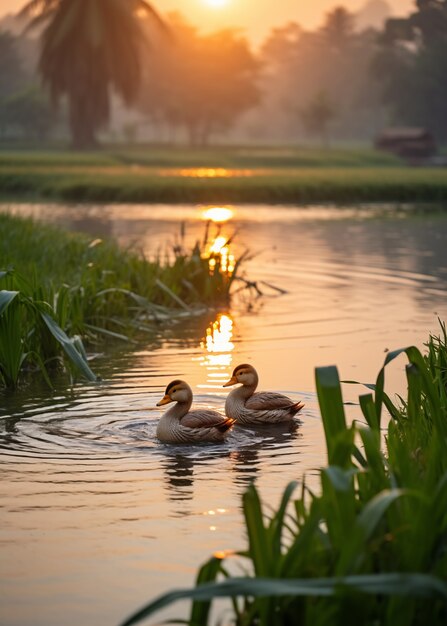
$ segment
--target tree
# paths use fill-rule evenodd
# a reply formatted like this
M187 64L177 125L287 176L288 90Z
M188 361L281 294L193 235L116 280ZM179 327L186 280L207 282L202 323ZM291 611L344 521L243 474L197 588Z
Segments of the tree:
M229 29L206 35L202 35L175 13L170 16L170 29L172 33L172 40L161 45L156 62L148 60L144 85L141 95L141 110L154 120L171 128L180 128L185 130L191 145L202 145L207 143L213 134L227 131L238 117L257 103L259 94L256 84L257 63L244 38L236 31Z
M281 27L273 28L267 39L262 46L261 51L261 56L268 63L276 66L276 70L285 64L292 63L296 55L300 40L303 34L302 28L294 22L290 22Z
M426 46L436 45L439 40L447 37L447 0L416 0L417 11L410 16L408 20L414 31L420 33Z
M354 32L354 16L348 11L344 7L340 6L327 13L325 23L323 26L322 31L325 38L330 47L339 50L344 48L349 43L353 36Z
M447 141L447 118L445 114L447 107L447 0L417 0L417 11L406 18L388 20L381 38L381 46L374 61L373 71L382 84L382 100L390 107L392 118L400 124L416 125L428 128L442 141Z
M4 127L19 131L20 134L28 138L33 137L36 139L42 140L47 137L54 122L54 114L48 100L39 88L35 87L30 87L7 98L0 107L0 122Z
M8 32L0 32L0 100L11 95L22 85L25 78L25 74L23 69L21 60L17 49L16 38Z
M143 0L30 0L22 10L22 14L32 18L31 27L46 24L42 34L39 68L43 81L49 88L53 100L57 105L63 96L68 97L69 121L73 147L82 149L94 147L97 143L96 133L109 121L111 89L115 90L128 105L135 102L140 84L142 69L141 65L142 51L146 41L139 17L142 13L150 15L161 25L161 20L150 5Z
M309 134L319 136L323 144L327 146L329 142L329 138L328 131L330 123L335 116L335 111L334 107L330 101L326 92L320 90L301 111L301 115L304 126Z

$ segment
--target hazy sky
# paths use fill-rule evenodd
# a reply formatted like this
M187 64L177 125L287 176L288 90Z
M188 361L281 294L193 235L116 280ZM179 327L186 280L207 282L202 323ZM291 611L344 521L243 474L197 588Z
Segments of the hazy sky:
M162 13L174 10L178 10L188 17L190 22L207 30L213 30L225 26L240 27L257 42L263 38L271 27L281 25L289 21L295 21L305 27L313 28L321 23L324 13L335 6L342 4L351 10L356 10L365 4L366 0L152 0L154 6ZM415 4L415 0L387 0L395 14L406 14ZM0 0L0 15L17 10L24 4L24 0Z

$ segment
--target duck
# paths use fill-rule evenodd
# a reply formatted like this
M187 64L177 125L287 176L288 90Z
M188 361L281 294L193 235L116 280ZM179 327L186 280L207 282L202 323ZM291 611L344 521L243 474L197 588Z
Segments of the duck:
M166 388L164 396L156 405L162 406L173 402L177 403L164 413L157 426L156 435L161 442L170 444L199 443L205 442L218 443L224 441L236 420L226 417L215 411L203 409L190 410L193 399L193 393L191 388L184 380L173 380Z
M237 424L272 424L292 421L297 413L305 406L302 402L295 402L285 395L274 392L255 392L259 379L256 369L251 364L241 364L235 368L230 379L223 386L228 387L238 384L243 385L231 391L227 397L225 405L225 412L228 417L235 420Z

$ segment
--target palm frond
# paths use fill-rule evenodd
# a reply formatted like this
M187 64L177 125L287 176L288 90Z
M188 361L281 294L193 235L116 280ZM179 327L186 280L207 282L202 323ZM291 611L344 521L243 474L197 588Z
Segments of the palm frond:
M61 0L31 0L22 7L18 13L18 17L27 18L31 18L35 17L39 15L48 14L56 10L61 5Z

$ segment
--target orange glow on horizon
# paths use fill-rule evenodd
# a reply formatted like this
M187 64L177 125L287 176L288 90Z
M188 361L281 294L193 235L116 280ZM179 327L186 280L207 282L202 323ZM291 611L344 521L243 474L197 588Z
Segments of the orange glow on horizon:
M257 0L257 2L236 2L232 0L220 0L221 6L217 5L219 0L194 0L190 2L183 0L154 0L153 5L163 17L170 12L180 12L185 14L192 23L200 29L213 30L221 28L238 28L246 31L250 40L259 46L266 38L272 28L292 21L301 25L306 29L313 29L321 25L324 14L332 5L326 0L315 0L311 2L294 2L290 0L280 0L276 3L269 0ZM388 0L395 17L404 16L414 10L414 0ZM0 17L18 11L23 7L25 0L0 0ZM349 11L356 11L363 4L362 0L344 0L343 4Z

